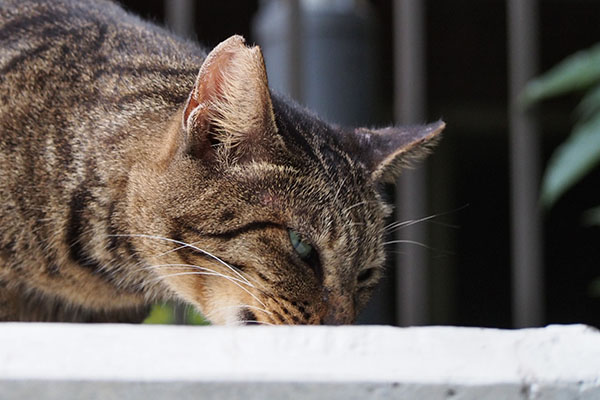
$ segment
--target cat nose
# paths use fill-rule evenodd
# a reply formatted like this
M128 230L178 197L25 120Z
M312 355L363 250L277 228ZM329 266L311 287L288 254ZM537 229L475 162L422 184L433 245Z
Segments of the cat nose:
M322 319L322 324L327 325L341 325L352 324L354 321L354 313L346 310L335 308L331 308L328 312Z

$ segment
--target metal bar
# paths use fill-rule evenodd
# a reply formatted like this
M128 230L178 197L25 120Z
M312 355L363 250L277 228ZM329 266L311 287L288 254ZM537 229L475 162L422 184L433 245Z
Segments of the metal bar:
M170 27L175 33L183 37L191 38L195 37L195 0L165 0L164 4L166 25Z
M514 327L518 328L542 325L544 319L542 258L541 223L538 205L539 177L539 146L537 122L532 114L524 112L518 105L518 97L526 82L534 76L537 70L538 48L537 40L538 24L537 0L508 0L507 6L509 73L510 150L512 226L512 307Z
M302 59L302 44L301 39L303 26L302 25L302 12L300 0L288 0L289 14L289 21L288 25L289 33L289 73L288 77L289 81L290 96L294 99L300 102L304 102L302 87L303 82Z
M394 0L395 113L396 121L404 124L422 122L425 116L425 79L424 0ZM427 285L428 263L426 251L418 246L399 244L397 262L397 322L401 325L422 325L428 322L428 306ZM400 179L396 192L398 216L402 221L426 215L426 169L424 164L418 169L404 172ZM408 239L423 243L426 239L426 228L424 224L417 224L400 231L401 239Z

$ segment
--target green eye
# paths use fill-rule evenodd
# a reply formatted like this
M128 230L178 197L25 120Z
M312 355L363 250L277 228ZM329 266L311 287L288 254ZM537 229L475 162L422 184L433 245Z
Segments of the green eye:
M292 246L299 256L300 258L304 260L310 257L313 251L313 247L306 241L302 239L298 232L289 229L289 235Z

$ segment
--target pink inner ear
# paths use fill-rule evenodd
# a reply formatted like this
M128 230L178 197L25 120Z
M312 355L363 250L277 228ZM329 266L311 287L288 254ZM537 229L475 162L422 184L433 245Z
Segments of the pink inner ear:
M188 120L190 115L193 110L199 106L199 104L194 95L195 94L192 94L189 99L185 110L183 119L185 122L186 128L189 124Z
M184 120L187 126L189 117L193 111L202 104L208 104L218 102L224 98L223 85L225 77L231 68L236 52L223 49L221 51L209 54L201 68L190 98L184 112Z

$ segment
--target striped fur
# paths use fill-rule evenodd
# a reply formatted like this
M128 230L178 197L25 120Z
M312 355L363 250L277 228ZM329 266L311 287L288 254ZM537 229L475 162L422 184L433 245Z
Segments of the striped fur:
M140 321L153 301L177 298L195 306L215 323L351 323L379 278L384 260L383 223L389 211L378 193L378 184L396 174L399 166L429 144L444 126L380 131L342 129L327 124L293 103L269 92L260 50L246 47L241 38L233 37L207 55L202 49L103 0L3 0L0 7L0 320L85 321ZM310 266L295 253L289 241L288 228L300 232L317 250L317 257Z

